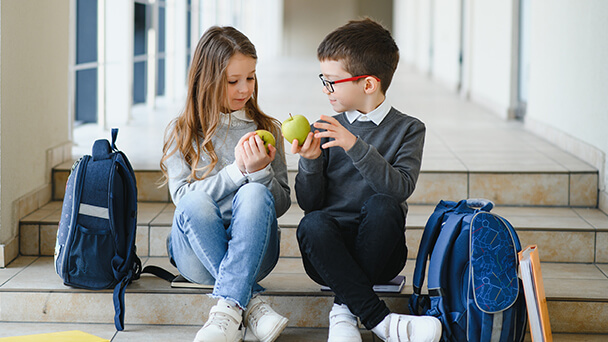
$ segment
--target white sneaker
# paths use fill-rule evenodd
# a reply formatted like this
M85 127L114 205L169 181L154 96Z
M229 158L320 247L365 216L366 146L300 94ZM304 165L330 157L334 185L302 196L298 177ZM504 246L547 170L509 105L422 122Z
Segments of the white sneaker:
M224 301L220 299L216 305L211 308L208 319L204 326L199 330L193 342L241 342L243 337L242 324L242 314L229 305Z
M361 342L362 340L358 326L357 317L351 313L347 306L343 304L343 305L334 304L329 315L329 323L330 321L328 342Z
M391 313L389 324L387 328L387 342L437 342L441 339L442 327L441 323L437 318L430 316L414 316L397 314Z
M250 301L244 315L244 323L248 330L250 330L259 341L264 342L270 342L275 340L286 327L288 322L288 319L278 314L266 303L258 296L256 296L250 300Z

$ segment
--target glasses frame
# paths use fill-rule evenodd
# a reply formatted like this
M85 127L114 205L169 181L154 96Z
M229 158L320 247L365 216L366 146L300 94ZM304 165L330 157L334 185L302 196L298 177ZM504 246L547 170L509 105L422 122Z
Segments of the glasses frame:
M381 80L377 77L372 75L366 75L356 76L348 78L346 78L334 81L330 81L324 78L323 74L319 74L319 77L325 87L329 92L329 93L333 93L335 91L333 85L335 84L354 81L364 78L368 77L372 77L378 81L379 83L380 81Z

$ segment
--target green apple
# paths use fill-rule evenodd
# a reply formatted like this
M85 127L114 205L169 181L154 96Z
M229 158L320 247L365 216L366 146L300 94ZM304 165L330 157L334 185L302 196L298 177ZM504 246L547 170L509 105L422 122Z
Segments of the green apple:
M261 138L263 142L267 152L269 152L268 145L272 145L272 146L276 147L276 141L274 135L270 132L266 130L260 129L261 130L256 130L255 133Z
M308 120L302 115L289 115L291 116L282 123L282 134L291 145L294 139L297 139L299 146L303 145L310 131L310 124Z

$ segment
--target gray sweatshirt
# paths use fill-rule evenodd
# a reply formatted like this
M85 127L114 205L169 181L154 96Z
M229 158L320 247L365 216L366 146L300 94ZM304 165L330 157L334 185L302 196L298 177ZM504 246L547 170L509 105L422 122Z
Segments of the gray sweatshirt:
M287 169L284 160L284 151L279 148L273 162L264 169L244 176L235 164L234 149L240 138L247 133L258 129L251 120L243 120L237 115L232 115L231 123L229 128L227 120L221 124L212 140L219 161L209 175L204 179L191 182L186 181L192 170L178 151L166 160L165 164L167 168L169 178L168 185L173 202L177 205L182 197L190 191L204 191L210 195L215 202L219 205L223 220L228 223L232 214L232 201L236 192L240 187L248 182L257 182L267 186L274 198L277 217L283 215L291 205L290 190L288 183ZM203 154L198 166L203 167L209 163ZM204 171L198 171L198 176L202 175Z
M384 120L377 126L372 122L354 121L351 125L343 113L334 116L341 124L357 137L355 145L346 153L342 147L334 147L323 149L320 157L314 160L299 158L299 171L296 177L295 187L298 204L307 213L317 210L323 210L341 221L357 222L364 202L376 193L389 195L402 204L403 212L407 214L406 199L413 193L420 170L425 134L425 125L417 119L391 108ZM325 143L329 139L323 138L321 144Z

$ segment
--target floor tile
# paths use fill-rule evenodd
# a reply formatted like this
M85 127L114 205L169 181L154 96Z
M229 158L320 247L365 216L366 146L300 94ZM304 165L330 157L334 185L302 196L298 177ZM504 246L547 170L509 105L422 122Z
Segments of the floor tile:
M595 264L577 264L555 263L541 263L541 270L543 279L593 279L606 280L608 283L608 279Z
M9 264L4 268L0 268L0 288L3 288L7 281L16 276L19 272L23 271L26 267L33 263L37 258L33 256L20 256Z
M546 293L550 293L553 300L557 301L560 299L568 300L577 299L583 299L586 301L596 300L603 301L608 301L608 281L605 279L561 279L558 281L550 281L544 282ZM606 313L608 313L608 304L606 304Z
M165 342L169 341L174 342L191 342L202 325L201 326L195 325L172 326L160 325L127 325L124 331L117 332L116 337L110 342Z

